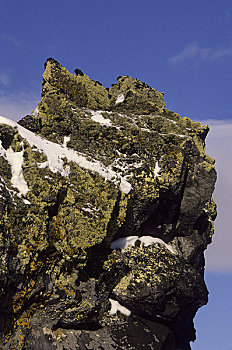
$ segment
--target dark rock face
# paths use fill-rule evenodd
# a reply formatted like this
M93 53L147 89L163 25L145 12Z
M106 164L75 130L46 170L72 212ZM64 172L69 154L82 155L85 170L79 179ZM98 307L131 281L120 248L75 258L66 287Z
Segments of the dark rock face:
M131 349L186 350L195 338L193 319L199 307L207 303L208 292L204 282L204 251L210 242L214 229L213 222L216 216L216 207L212 198L216 177L213 159L205 154L205 139L209 128L165 109L162 94L140 81L127 76L119 77L118 82L109 89L94 81L77 69L74 76L53 59L47 59L43 79L42 99L33 114L25 117L17 124L0 116L0 197L0 265L0 339L1 349L51 350L100 349Z

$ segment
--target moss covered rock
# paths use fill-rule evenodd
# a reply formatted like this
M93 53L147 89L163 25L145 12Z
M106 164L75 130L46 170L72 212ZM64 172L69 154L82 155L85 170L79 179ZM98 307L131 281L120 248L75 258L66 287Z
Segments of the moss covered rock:
M165 109L162 94L141 81L127 76L119 77L117 82L109 90L76 69L76 75L70 73L51 57L45 64L43 79L42 98L34 114L25 116L18 124L0 116L0 167L1 173L0 192L1 198L0 231L0 339L2 349L147 349L189 349L189 342L195 339L193 318L198 308L207 302L207 291L204 281L204 251L212 238L216 207L212 197L216 176L213 159L205 154L205 139L209 128Z

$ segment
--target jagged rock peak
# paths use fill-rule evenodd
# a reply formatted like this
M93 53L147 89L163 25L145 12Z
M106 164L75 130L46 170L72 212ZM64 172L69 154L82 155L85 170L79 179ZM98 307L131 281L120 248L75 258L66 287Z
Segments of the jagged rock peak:
M205 153L205 139L209 128L165 109L162 94L136 79L126 76L119 77L116 84L108 90L84 74L71 74L56 61L50 58L46 62L43 76L42 99L32 114L24 117L19 124L0 116L0 343L0 348L4 350L32 350L123 349L188 350L195 337L193 319L198 308L207 303L208 293L204 280L204 251L212 239L216 209L212 196L216 179L214 160Z
M109 91L100 84L92 80L78 69L74 71L79 73L75 75L70 73L55 60L53 58L49 58L45 64L45 71L43 75L43 88L42 95L55 90L61 93L65 92L79 107L86 107L92 109L99 109L115 111L132 111L135 113L141 113L146 114L151 113L160 112L164 109L163 94L137 79L132 78L126 75L118 78L117 84L113 84Z

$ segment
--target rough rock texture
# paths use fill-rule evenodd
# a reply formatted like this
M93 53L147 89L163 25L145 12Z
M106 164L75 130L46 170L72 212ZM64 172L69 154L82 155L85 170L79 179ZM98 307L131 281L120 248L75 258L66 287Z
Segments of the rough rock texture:
M0 337L1 349L62 350L87 349L128 349L185 350L195 338L193 318L198 308L207 303L208 292L204 282L204 251L211 240L214 228L213 221L216 216L216 207L212 197L216 176L213 159L205 154L205 139L209 128L165 109L162 94L140 81L127 76L119 77L118 82L108 90L77 69L74 76L53 59L47 59L43 76L42 100L32 115L27 115L17 124L5 118L0 117L0 171L0 207Z

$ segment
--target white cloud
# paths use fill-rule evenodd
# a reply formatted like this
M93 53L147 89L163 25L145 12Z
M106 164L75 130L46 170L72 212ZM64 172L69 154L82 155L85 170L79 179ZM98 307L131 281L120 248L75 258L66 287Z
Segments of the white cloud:
M183 50L179 53L169 58L168 61L169 64L177 64L183 62L187 60L197 59L204 60L215 60L219 59L223 57L228 57L232 56L232 47L222 48L200 47L198 43L197 42L193 42L191 43L186 45Z
M0 84L5 86L10 84L11 81L10 76L10 75L4 72L0 72Z
M4 116L15 121L19 120L24 116L31 113L35 108L37 106L39 99L40 101L40 96L38 96L29 92L30 93L24 92L19 92L7 96L3 95L0 94L0 115Z
M216 159L216 167L218 175L214 197L218 207L218 216L215 223L215 234L213 237L213 242L206 251L206 266L207 270L222 272L232 272L232 232L231 227L232 205L232 136L232 122L220 121L207 121L202 124L209 124L211 129L206 141L207 146L206 151L209 155Z
M7 34L5 35L6 34L1 34L0 36L0 40L6 41L18 47L21 46L21 42L19 40L12 36Z
M225 22L228 22L230 20L231 16L230 12L227 10L226 9L224 18Z

